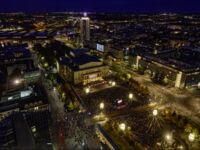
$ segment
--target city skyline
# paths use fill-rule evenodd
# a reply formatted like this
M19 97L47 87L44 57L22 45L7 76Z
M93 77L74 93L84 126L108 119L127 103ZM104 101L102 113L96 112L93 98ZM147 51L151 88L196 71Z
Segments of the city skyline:
M200 7L200 2L196 0L184 1L178 0L174 1L170 0L161 0L163 1L155 0L135 0L133 1L127 0L121 1L123 0L110 0L109 2L105 0L99 1L79 0L71 1L73 0L66 1L62 0L59 0L59 2L55 0L48 1L48 0L39 1L39 0L30 1L22 0L19 1L15 0L11 0L7 1L3 1L1 5L0 12L51 12L72 11L78 11L99 12L132 12L136 13L165 12L187 13L199 13Z

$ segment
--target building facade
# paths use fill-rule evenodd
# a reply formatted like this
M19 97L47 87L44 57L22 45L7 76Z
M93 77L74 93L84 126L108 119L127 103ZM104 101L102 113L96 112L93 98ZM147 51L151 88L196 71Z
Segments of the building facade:
M90 18L86 15L80 19L80 31L81 41L83 44L89 41L90 41Z

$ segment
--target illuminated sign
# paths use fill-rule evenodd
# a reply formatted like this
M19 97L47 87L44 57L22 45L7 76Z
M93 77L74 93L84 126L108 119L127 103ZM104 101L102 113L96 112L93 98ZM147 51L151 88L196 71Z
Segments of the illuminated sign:
M22 91L20 92L20 96L21 98L26 97L31 95L32 91L30 90L26 90L28 91Z
M103 52L104 52L104 45L100 44L97 43L96 48L98 51Z

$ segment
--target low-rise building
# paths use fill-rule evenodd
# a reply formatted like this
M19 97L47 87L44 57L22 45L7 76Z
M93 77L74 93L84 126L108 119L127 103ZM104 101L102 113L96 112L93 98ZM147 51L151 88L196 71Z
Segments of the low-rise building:
M186 48L184 49L168 51L158 54L155 55L151 54L140 55L136 56L135 64L136 68L141 69L145 72L149 74L153 79L156 75L169 80L172 85L178 88L197 87L199 88L200 84L200 51L196 49L190 49Z

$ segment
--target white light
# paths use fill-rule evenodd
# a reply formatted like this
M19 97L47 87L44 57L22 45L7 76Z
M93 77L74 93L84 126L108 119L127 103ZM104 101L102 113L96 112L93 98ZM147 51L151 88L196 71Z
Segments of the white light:
M54 86L53 91L56 91L56 87L55 88Z
M100 108L101 110L104 109L104 103L100 103Z
M17 78L14 82L15 84L19 84L20 82L19 78L18 80Z
M177 148L181 149L184 149L183 145L181 145Z
M115 86L116 84L117 83L113 81L112 84L112 86Z
M200 81L198 84L198 88L200 89Z
M129 93L129 99L132 99L133 98L133 94L131 93Z
M124 101L122 100L118 100L117 103L120 104Z
M159 110L155 109L153 111L153 116L157 116L158 115L158 111Z
M166 134L165 137L167 141L171 141L172 139L172 135L170 134Z
M90 91L90 89L88 88L87 89L86 87L85 92L87 95Z
M87 17L87 13L85 11L83 15L85 16L83 17Z
M37 131L35 126L34 126L31 128L33 133L35 133Z
M46 58L42 57L40 58L43 60Z
M188 139L190 142L194 142L195 138L195 135L192 133L190 133L188 137Z
M126 124L125 123L121 123L119 126L119 127L123 132L126 128Z

